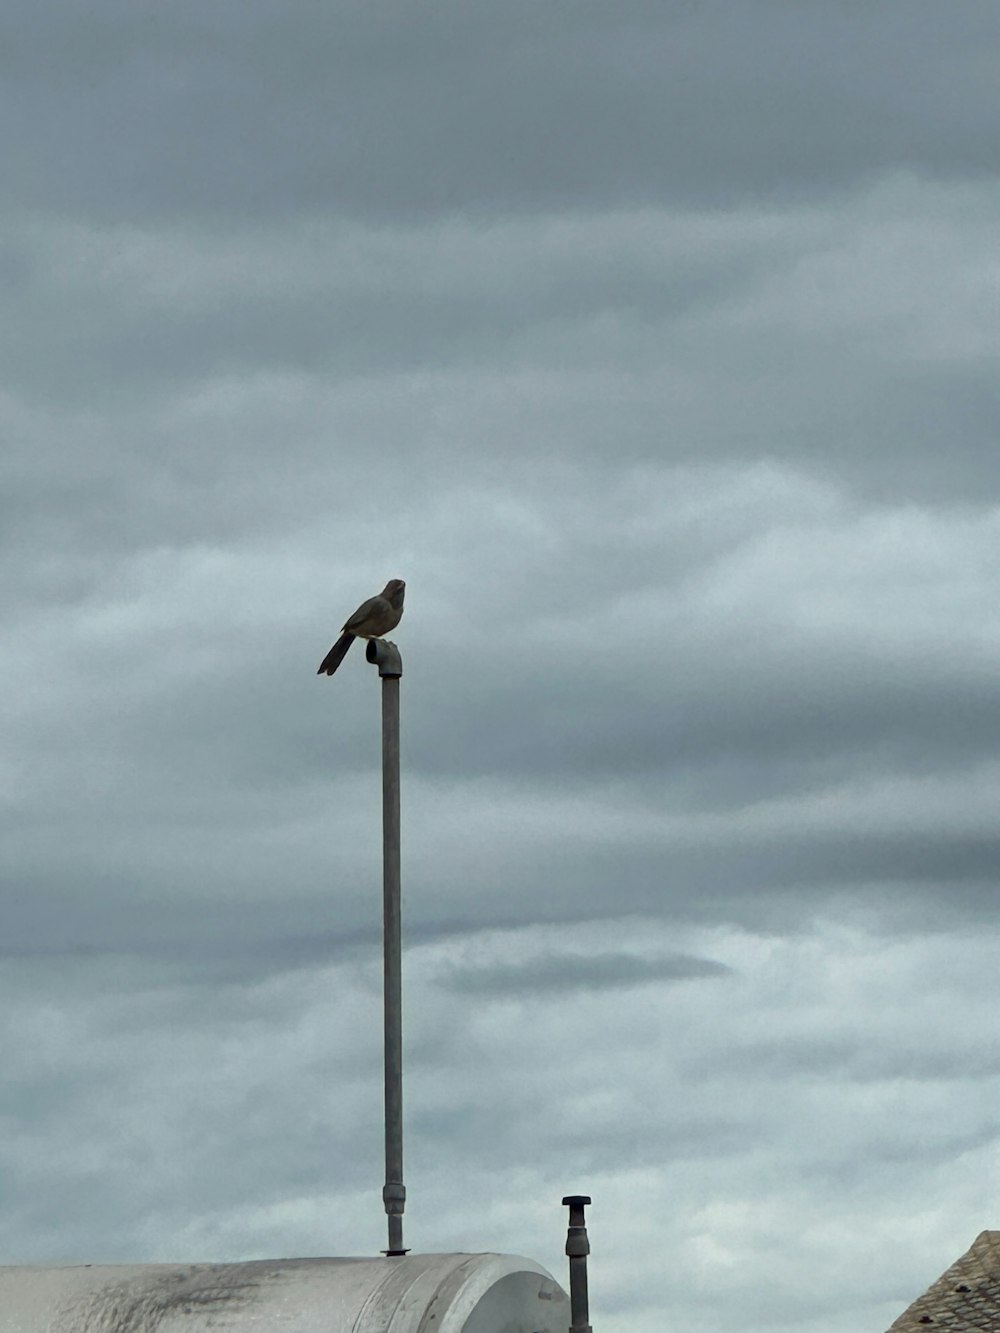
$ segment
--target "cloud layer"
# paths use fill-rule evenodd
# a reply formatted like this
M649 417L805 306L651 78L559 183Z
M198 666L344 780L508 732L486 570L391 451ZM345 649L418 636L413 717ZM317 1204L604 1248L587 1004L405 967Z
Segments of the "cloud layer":
M593 1318L611 1333L731 1327L878 1333L985 1228L994 1224L997 1063L989 1056L997 959L998 474L996 8L991 4L600 4L281 7L259 1L151 10L14 4L0 21L5 182L0 277L6 317L0 409L3 922L5 1261L192 1259L377 1251L381 1247L378 705L374 678L356 650L332 682L313 673L347 614L392 575L407 579L403 692L408 1242L418 1249L523 1250L562 1275L563 1193L593 1194Z

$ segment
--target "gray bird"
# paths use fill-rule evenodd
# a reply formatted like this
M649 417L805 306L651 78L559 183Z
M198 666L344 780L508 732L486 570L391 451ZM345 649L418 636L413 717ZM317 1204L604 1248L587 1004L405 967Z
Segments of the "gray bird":
M316 673L331 676L339 666L355 638L380 638L395 627L401 620L405 590L405 581L398 579L391 579L380 594L365 601L345 622L341 636L331 648Z

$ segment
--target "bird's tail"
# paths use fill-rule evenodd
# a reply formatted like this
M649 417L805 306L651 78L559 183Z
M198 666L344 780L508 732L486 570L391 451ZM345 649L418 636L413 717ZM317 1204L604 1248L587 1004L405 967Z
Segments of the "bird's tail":
M329 651L319 668L317 674L324 674L331 676L336 671L354 640L355 636L345 631Z

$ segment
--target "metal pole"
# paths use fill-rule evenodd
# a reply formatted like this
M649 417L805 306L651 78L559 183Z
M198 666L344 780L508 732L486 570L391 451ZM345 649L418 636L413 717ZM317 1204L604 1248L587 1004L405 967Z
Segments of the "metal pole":
M403 1182L401 919L400 850L399 701L399 678L403 671L396 646L382 640L370 640L367 646L368 661L378 663L382 684L383 873L384 977L384 1064L385 1176L383 1199L388 1225L388 1257L405 1255L402 1220L406 1194Z
M569 1333L592 1333L592 1327L589 1322L589 1307L587 1261L590 1249L585 1222L584 1207L591 1204L590 1196L565 1196L562 1201L564 1206L570 1206L569 1222L565 1252L569 1258L570 1282L571 1325Z

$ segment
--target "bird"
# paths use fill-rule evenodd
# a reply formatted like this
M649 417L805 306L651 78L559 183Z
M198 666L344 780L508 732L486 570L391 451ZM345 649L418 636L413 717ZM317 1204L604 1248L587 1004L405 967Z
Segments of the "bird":
M400 579L390 579L381 593L364 601L344 624L341 636L331 648L318 669L317 674L332 676L339 666L355 638L380 638L398 624L402 615L405 590L405 582Z

